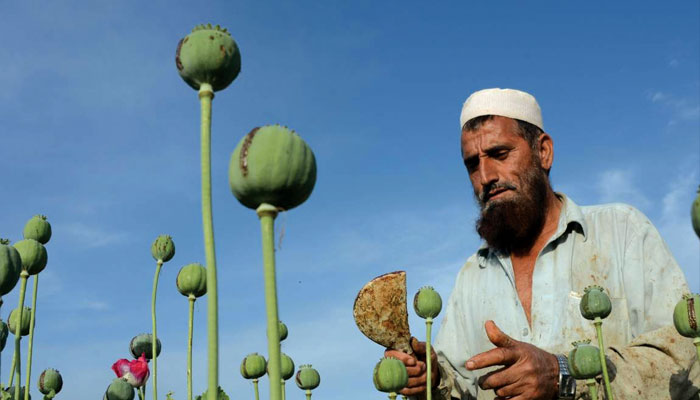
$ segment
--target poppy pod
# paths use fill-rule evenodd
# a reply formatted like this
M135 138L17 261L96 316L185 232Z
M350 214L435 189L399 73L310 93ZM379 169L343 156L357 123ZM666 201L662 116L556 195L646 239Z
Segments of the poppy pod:
M310 196L316 182L316 163L314 155L309 146L293 131L279 125L269 125L254 129L239 142L231 157L229 167L229 183L234 196L246 207L254 209L265 203L285 210L289 210L301 204Z
M387 393L398 392L406 386L408 381L408 374L405 365L399 360L393 357L384 357L375 366L373 374L373 380L376 390Z
M150 360L153 358L152 351L152 344L153 338L152 334L148 333L144 333L136 336L132 338L130 342L129 347L130 352L135 359L142 355L148 360ZM156 356L159 356L161 352L161 344L160 339L157 339L156 344Z
M206 294L207 289L206 284L206 268L198 263L192 263L181 268L176 278L176 285L179 292L185 296L189 296L200 297Z
M280 353L280 366L281 378L286 381L290 379L294 374L295 367L293 360L289 356L284 353ZM270 365L269 362L267 366L268 370L269 375L269 369Z
M416 294L414 298L414 309L417 315L424 319L437 317L441 310L442 306L442 301L440 296L431 286L427 286L420 289Z
M610 314L612 307L610 299L602 287L595 285L584 288L584 294L580 302L580 311L583 317L589 320L593 320L597 318L605 319Z
M46 248L40 243L33 239L25 239L17 242L13 245L18 252L21 258L22 270L26 271L29 275L35 275L41 272L46 267L48 258Z
M320 383L320 376L317 370L313 369L311 365L301 365L298 370L295 377L295 381L298 387L303 390L312 390L318 387Z
M5 239L0 239L0 296L3 296L12 291L19 279L22 266L22 259L17 249L13 246L9 246L9 241Z
M36 215L29 220L25 225L23 232L23 239L32 239L36 240L42 244L46 244L50 240L52 232L51 230L51 226L47 220L46 216L42 215Z
M682 298L676 305L674 309L673 319L675 328L682 336L692 338L700 337L700 325L698 319L700 316L700 295L696 294L685 294Z
M569 352L568 364L571 375L576 379L588 379L593 378L602 373L599 351L597 347L591 345L589 340L573 342L574 348Z
M175 247L174 243L172 239L169 235L159 235L152 244L151 249L151 253L153 258L158 261L166 262L172 259L175 253Z
M108 387L103 397L103 400L134 400L135 394L134 387L125 380L120 378L115 378L112 382Z
M19 330L21 336L25 336L29 334L31 317L31 308L27 307L23 307L21 322L19 324L20 329ZM8 319L8 327L9 331L16 335L18 323L19 315L19 308L15 308L17 309L12 310Z
M267 365L265 358L257 353L251 353L244 358L241 364L240 371L242 376L246 379L257 379L265 375L266 371Z
M40 392L45 395L49 395L52 393L54 395L60 392L62 388L63 384L62 377L58 370L52 369L47 369L42 372L40 376L37 384Z
M218 25L214 26L208 24L196 26L191 33L184 37L178 44L175 61L178 72L182 79L195 90L199 90L202 84L209 84L215 92L224 89L239 75L241 67L241 58L238 46L226 29L222 29Z

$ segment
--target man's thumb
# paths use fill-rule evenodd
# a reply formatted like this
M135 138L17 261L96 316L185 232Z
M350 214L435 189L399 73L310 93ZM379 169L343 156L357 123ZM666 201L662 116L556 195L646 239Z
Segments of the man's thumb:
M492 343L498 347L508 347L512 345L513 339L501 331L495 323L491 319L485 323L485 327L486 333L489 339Z

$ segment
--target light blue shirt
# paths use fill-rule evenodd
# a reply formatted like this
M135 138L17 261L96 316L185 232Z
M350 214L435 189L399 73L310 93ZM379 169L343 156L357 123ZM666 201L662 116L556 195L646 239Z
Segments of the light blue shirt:
M477 385L478 376L496 368L468 371L464 363L474 355L494 348L485 333L484 322L492 319L502 331L516 340L527 342L554 354L569 354L573 341L588 339L597 344L593 323L580 315L579 302L587 285L599 285L605 289L612 301L612 311L602 324L605 347L623 347L640 334L671 324L674 306L688 290L685 278L665 243L649 220L637 209L625 204L612 204L580 207L563 194L557 194L563 203L556 232L544 247L536 260L532 280L531 327L527 319L516 290L512 264L509 256L483 246L469 258L459 272L434 345L440 359L441 368L450 376L443 377L441 398L451 391L452 397L467 399L472 397L491 398L494 391L482 392Z

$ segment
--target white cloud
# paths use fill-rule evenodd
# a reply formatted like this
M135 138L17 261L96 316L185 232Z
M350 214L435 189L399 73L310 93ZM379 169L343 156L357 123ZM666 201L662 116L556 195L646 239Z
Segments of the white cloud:
M74 223L57 224L55 229L64 232L70 242L70 246L76 246L82 248L97 248L123 242L127 239L128 235L124 232L110 231L100 227L95 226L91 226L81 222L72 222Z
M670 113L671 117L668 123L671 126L683 121L697 121L700 117L700 105L697 97L693 98L678 97L672 94L666 93L658 91L648 93L648 97L651 102L660 105L662 108Z
M600 201L605 203L612 202L622 202L627 203L643 210L648 208L651 204L650 200L647 197L634 183L634 173L630 170L614 169L610 169L603 172L600 176L598 184L599 195Z

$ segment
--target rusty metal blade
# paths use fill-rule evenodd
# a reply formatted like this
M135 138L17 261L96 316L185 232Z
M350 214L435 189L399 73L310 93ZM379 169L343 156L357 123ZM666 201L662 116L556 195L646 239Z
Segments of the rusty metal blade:
M410 331L408 323L408 318L406 296L406 271L396 271L379 276L367 283L359 292L354 303L353 314L356 323L361 332L371 340L385 347L402 351L409 354L413 353L410 343Z

